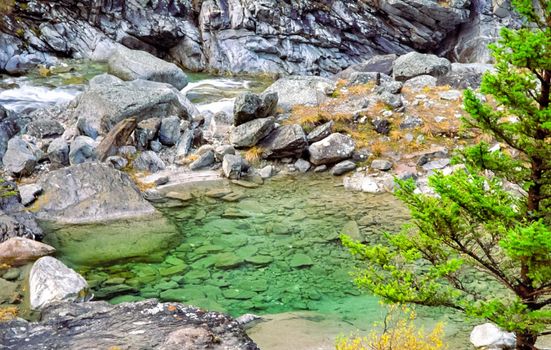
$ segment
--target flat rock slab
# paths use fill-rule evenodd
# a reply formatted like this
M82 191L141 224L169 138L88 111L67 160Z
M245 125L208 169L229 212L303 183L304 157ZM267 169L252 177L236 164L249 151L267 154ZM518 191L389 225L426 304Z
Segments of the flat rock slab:
M43 256L49 255L55 253L55 248L50 246L30 239L19 237L13 237L2 243L0 243L0 264L7 264L13 266L19 266L35 260Z
M192 349L235 350L257 350L258 348L235 320L221 313L209 312L175 303L160 303L154 300L132 303L125 303L113 306L105 302L69 303L52 305L43 311L42 322L32 323L19 319L0 324L0 342L5 349L31 350L38 349L157 349L161 350Z

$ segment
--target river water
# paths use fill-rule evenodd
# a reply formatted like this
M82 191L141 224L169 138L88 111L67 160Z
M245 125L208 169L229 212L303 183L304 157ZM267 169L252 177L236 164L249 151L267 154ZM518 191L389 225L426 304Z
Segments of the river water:
M47 228L51 232L45 240L58 248L58 257L84 275L98 299L108 300L113 303L155 298L165 301L178 301L237 316L246 313L262 314L267 320L248 331L263 349L333 349L336 335L356 332L366 334L385 312L378 299L356 289L350 273L360 266L339 243L338 236L343 232L359 235L371 244L379 243L382 232L398 230L407 219L407 212L401 203L389 195L374 195L344 191L338 178L311 175L307 176L278 176L256 189L246 189L225 181L177 189L189 193L189 201L172 201L158 206L164 217L160 222L135 221L111 224ZM70 101L82 91L90 78L105 71L105 65L70 62L72 69L45 77L38 74L0 80L0 104L19 112ZM183 90L202 112L231 111L234 97L244 91L262 91L270 82L243 78L224 78L190 74L190 85ZM446 310L420 308L420 324L429 326L438 321L446 322L447 338L457 350L467 344L466 325L460 317Z

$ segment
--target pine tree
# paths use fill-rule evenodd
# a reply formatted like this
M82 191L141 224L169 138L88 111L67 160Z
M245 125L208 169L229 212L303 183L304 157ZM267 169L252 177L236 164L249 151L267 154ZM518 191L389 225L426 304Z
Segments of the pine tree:
M521 29L502 29L500 41L490 46L496 62L494 72L485 74L479 91L488 96L488 102L483 102L474 91L466 90L464 98L465 108L469 115L464 120L464 125L490 135L501 144L501 150L496 150L483 142L461 151L454 161L465 165L448 176L438 172L428 180L437 195L431 196L416 193L414 182L398 181L397 196L410 207L412 220L399 234L384 234L388 241L386 245L367 246L343 236L343 243L356 255L367 262L367 267L358 273L356 283L391 302L445 306L460 310L471 316L488 319L503 328L516 334L518 350L535 349L534 345L539 335L550 334L551 316L551 116L550 100L551 80L551 0L513 0L513 6L525 20Z

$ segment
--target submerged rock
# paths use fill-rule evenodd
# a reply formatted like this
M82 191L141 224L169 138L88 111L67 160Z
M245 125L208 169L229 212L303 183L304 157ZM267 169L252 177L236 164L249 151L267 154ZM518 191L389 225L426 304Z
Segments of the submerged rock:
M76 349L89 348L92 343L94 348L113 349L122 346L129 348L186 349L238 350L258 350L257 346L245 333L238 322L223 314L215 312L209 312L175 303L160 303L154 300L148 300L139 302L111 305L105 302L67 303L52 305L43 311L41 322L32 323L19 319L0 324L0 337L4 346L21 350L42 349L58 349L70 347Z
M149 215L156 213L155 209L145 200L128 175L112 168L108 164L84 163L51 172L40 178L39 182L45 193L36 201L34 208L39 219L69 223L86 223Z
M35 262L30 272L29 283L29 291L31 307L34 310L42 309L49 304L62 301L68 301L72 302L88 300L91 296L88 291L88 285L84 278L58 260L52 257L42 257Z

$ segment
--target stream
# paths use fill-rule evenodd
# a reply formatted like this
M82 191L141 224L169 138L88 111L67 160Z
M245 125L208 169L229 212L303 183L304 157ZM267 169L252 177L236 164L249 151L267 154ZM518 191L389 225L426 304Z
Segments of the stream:
M56 247L58 257L85 277L97 298L115 303L155 298L165 301L177 301L237 316L247 313L262 315L266 320L247 331L262 349L333 349L336 336L354 333L367 335L375 322L382 320L386 311L377 298L359 291L354 285L350 273L359 266L339 242L339 233L346 232L361 236L370 244L379 243L382 232L396 232L407 219L407 209L391 195L375 195L345 191L339 178L309 174L300 176L277 176L258 188L244 188L226 181L200 184L177 189L189 193L189 200L157 204L164 217L151 222L137 220L97 225L45 227L48 234L44 241ZM71 61L71 69L49 76L34 74L18 78L0 79L0 104L17 112L25 112L59 103L68 103L81 92L90 78L105 71L105 65ZM234 98L243 91L262 91L270 82L244 78L222 78L199 74L189 74L190 83L183 91L204 113L231 112ZM454 349L467 348L469 327L460 316L449 311L435 308L418 308L419 323L428 327L440 321L446 322L446 338Z

